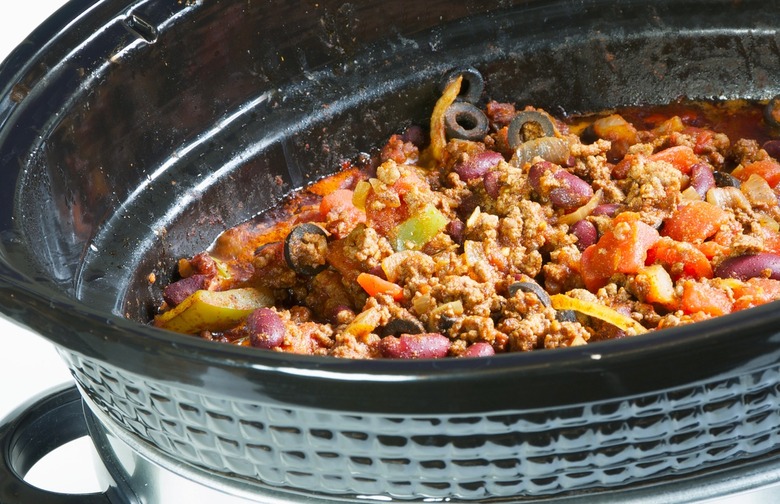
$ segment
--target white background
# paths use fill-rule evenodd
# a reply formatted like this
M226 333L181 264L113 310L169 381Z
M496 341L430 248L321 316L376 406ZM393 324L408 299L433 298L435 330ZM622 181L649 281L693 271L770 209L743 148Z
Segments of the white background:
M11 411L30 398L60 384L73 382L66 366L51 344L39 336L21 328L0 315L0 418L5 418ZM85 438L69 445L43 461L29 473L27 480L37 486L69 493L78 493L97 489L93 466L93 459L89 442ZM0 16L0 59L4 59L30 33L48 17L67 2L65 0L34 0L27 2L14 2L12 8Z

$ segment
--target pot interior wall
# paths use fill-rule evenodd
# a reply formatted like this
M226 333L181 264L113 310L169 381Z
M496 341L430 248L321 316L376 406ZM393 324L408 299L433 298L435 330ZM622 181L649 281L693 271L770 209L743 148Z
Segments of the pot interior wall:
M170 2L150 1L121 6L122 17L110 16L121 2L102 2L95 10L94 38L41 75L45 60L26 76L32 90L14 112L25 127L5 135L4 142L18 142L16 153L27 165L17 184L17 224L24 243L8 246L8 253L24 271L97 308L146 321L159 299L147 276L170 277L177 258L203 249L223 230L275 205L284 195L339 168L342 161L378 147L387 136L411 123L426 124L437 94L438 78L452 66L473 65L486 76L486 98L540 106L559 116L631 104L667 102L679 98L769 98L779 91L772 77L780 72L777 36L766 15L771 8L762 2L602 2L541 1L511 2L363 2L359 4L266 2ZM61 40L63 54L70 40ZM50 58L62 58L52 49Z

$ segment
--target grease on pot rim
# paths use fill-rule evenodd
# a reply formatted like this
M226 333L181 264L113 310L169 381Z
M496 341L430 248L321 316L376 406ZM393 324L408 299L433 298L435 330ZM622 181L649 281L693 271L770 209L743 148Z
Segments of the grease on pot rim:
M780 208L777 203L780 173L773 102L689 102L629 108L579 117L555 118L541 109L481 99L484 81L473 68L445 75L426 137L418 125L392 136L369 162L347 163L341 171L297 192L283 202L284 211L261 216L222 233L210 249L179 261L178 278L164 286L164 303L154 325L216 341L279 351L350 358L420 358L469 357L585 345L713 318L780 299ZM466 75L469 93L460 93Z

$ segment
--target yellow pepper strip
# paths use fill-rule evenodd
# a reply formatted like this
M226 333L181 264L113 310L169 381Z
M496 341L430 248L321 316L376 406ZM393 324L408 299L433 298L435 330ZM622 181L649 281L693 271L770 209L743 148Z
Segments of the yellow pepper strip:
M432 167L434 164L442 159L445 147L447 142L445 130L444 119L445 113L456 99L460 92L462 80L462 76L458 76L456 79L449 83L436 103L433 110L430 121L430 133L431 137L429 146L421 157L421 161L424 166Z
M381 321L381 312L376 308L371 308L358 314L346 328L344 332L357 337L363 337L375 330L379 325Z
M550 296L552 307L558 310L573 310L597 318L613 325L622 330L632 329L637 334L648 332L643 326L633 319L601 304L587 301L575 298L562 294L555 294Z
M174 308L157 316L154 322L156 326L173 331L186 334L197 334L204 330L221 331L228 329L237 325L253 311L258 308L273 306L275 300L268 290L252 288L240 288L222 291L197 290Z
M364 180L362 180L356 183L355 189L353 193L352 202L355 207L361 210L365 211L366 207L366 202L369 194L372 189L372 187L370 183Z

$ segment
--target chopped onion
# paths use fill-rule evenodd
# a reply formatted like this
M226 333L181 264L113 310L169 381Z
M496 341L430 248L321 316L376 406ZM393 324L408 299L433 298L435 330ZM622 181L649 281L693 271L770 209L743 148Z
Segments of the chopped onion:
M751 205L739 188L729 186L725 187L718 187L710 189L707 193L706 197L706 201L724 209L736 209L747 210L751 209Z
M614 310L604 305L571 297L563 294L555 294L550 296L552 305L557 310L573 310L604 321L613 325L624 331L631 329L637 334L648 332L643 326L633 319Z
M687 201L696 200L701 200L701 196L699 194L693 186L690 186L681 193L683 200Z
M433 260L428 254L415 250L404 250L393 253L382 260L381 265L383 271L388 281L396 283L400 276L402 265L407 261L411 261L429 269L433 269L434 265Z
M511 165L522 169L526 164L532 162L537 156L542 158L547 161L557 164L562 165L568 162L570 154L569 146L566 140L554 137L541 137L536 139L524 142L518 147L510 161Z
M462 315L464 310L461 299L456 301L448 302L442 304L438 306L431 311L431 318L440 315L450 313L454 315Z
M466 261L469 267L474 267L480 264L487 263L488 259L481 242L466 240L463 244Z
M477 222L481 213L481 210L479 206L477 206L469 217L465 223L467 227L473 227Z
M761 226L771 231L776 232L780 231L780 225L775 219L768 215L764 213L758 213L758 221Z
M587 203L576 210L562 216L558 219L558 223L570 225L584 219L591 214L596 207L600 204L603 193L602 189L598 189Z
M414 310L417 314L425 314L431 312L436 306L436 300L429 294L419 294L419 293L413 297L412 302L412 306Z
M756 174L752 174L747 180L742 183L740 189L751 203L756 206L773 207L778 204L777 196L764 178Z

